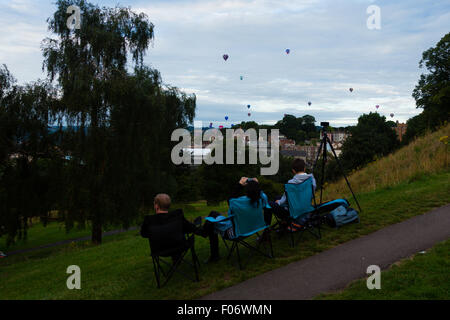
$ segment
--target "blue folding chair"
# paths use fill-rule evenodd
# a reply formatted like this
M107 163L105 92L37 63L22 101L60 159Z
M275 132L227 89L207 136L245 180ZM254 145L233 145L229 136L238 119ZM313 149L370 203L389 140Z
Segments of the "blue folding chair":
M320 227L321 223L320 217L318 213L315 201L312 179L310 178L299 184L285 184L285 192L289 209L289 216L286 222L287 222L289 226L296 225L300 226L297 231L299 231L301 237L303 231L307 231L320 240L321 236L321 231ZM295 244L293 233L295 232L292 227L289 230L292 248ZM314 200L314 206L312 203Z
M227 223L232 223L228 226L232 226L232 234L221 232L222 238L225 241L231 241L232 245L227 258L229 260L234 251L236 252L239 268L242 269L242 265L239 250L239 245L241 245L268 258L273 258L273 248L270 233L267 233L267 238L269 245L270 253L268 254L260 250L259 247L262 242L259 242L257 246L254 246L247 242L246 239L256 234L258 237L260 232L270 228L270 226L265 223L263 209L268 206L267 196L262 192L262 199L259 200L257 206L252 204L249 198L245 196L238 198L230 199L229 206L228 217L219 219L207 218L206 219L211 222L217 223L216 229L223 231L227 228Z

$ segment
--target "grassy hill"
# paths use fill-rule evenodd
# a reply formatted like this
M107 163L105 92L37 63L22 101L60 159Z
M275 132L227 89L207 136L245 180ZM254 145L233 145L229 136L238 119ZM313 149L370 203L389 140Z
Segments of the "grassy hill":
M16 255L0 260L0 299L193 299L235 284L260 274L313 255L345 242L373 232L387 226L427 212L433 208L450 203L450 172L445 160L444 145L438 140L449 133L449 126L422 138L392 155L374 162L364 169L351 175L350 180L357 193L359 201L363 209L360 224L352 224L340 229L325 228L322 239L318 240L307 234L295 248L290 248L288 238L273 236L275 259L270 260L254 255L249 259L246 251L242 249L241 254L245 262L245 270L239 271L234 262L222 258L219 263L201 266L201 282L194 283L177 276L163 289L157 291L150 257L148 241L140 237L137 231L131 231L106 238L104 244L96 247L88 242L83 242ZM188 219L192 219L199 215L205 216L213 209L224 212L226 208L226 203L214 208L207 207L203 201L185 206L185 212ZM69 265L79 265L82 273L82 289L73 291L66 288L67 275L66 270ZM339 182L335 185L327 186L327 197L341 197L349 192L343 183ZM209 255L209 245L206 239L196 237L196 250L202 262ZM28 234L33 237L33 232L45 232L40 228L31 228ZM225 248L221 242L221 254L225 257Z
M350 175L349 180L355 193L368 192L382 188L393 187L401 183L413 181L427 175L443 171L449 169L450 157L448 148L450 147L441 141L441 137L450 136L450 125L448 124L437 131L419 138L392 154L380 159L374 161L362 169L354 172ZM325 199L333 199L350 193L343 177L341 180L333 184L327 185L324 192Z

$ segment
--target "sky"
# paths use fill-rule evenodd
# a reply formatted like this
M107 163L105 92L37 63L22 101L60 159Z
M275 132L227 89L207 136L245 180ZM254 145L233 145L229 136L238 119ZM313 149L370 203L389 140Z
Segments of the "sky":
M207 126L211 122L216 126L229 125L252 120L260 123L273 124L287 114L298 116L313 115L318 122L329 121L332 126L356 125L359 115L376 111L375 105L380 105L378 112L390 119L390 113L394 114L393 120L403 122L420 113L411 95L420 75L427 71L419 68L419 62L424 51L435 45L450 29L450 0L444 0L291 0L287 1L263 0L147 0L97 1L90 2L103 6L126 6L137 12L145 12L155 27L155 38L146 55L145 63L160 71L165 84L177 87L188 94L194 93L197 98L196 121L202 121ZM31 82L46 76L42 71L41 40L52 35L48 32L46 19L55 11L54 0L0 0L0 63L5 64L20 83ZM375 5L380 9L379 29L368 28L367 21L373 21L367 7ZM225 54L229 55L227 62L221 57ZM251 105L249 118L247 105Z

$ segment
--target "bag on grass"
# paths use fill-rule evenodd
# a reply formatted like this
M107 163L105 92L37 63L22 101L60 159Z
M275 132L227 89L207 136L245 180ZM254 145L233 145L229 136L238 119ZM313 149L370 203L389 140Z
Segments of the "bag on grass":
M344 225L354 222L360 222L359 215L357 211L350 207L346 208L345 206L340 206L329 213L326 217L327 224L328 223L331 227L335 227L338 228Z

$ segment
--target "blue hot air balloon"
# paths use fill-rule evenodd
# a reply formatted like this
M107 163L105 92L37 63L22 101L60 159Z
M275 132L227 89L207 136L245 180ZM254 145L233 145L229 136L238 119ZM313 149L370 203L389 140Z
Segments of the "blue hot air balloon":
M228 54L224 54L223 57L224 60L227 61L229 57Z
M228 121L229 117L227 116L225 116L225 120Z
M286 49L286 54L289 54L290 53L290 49Z
M313 104L310 102L308 102L308 105L311 106Z
M250 109L251 107L251 105L248 105L247 108Z

